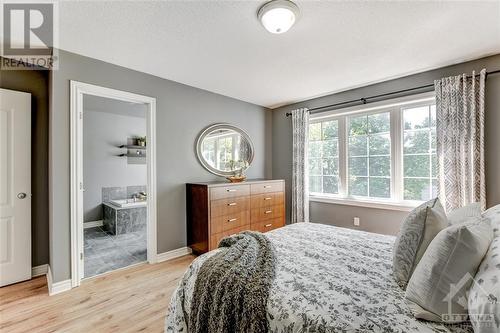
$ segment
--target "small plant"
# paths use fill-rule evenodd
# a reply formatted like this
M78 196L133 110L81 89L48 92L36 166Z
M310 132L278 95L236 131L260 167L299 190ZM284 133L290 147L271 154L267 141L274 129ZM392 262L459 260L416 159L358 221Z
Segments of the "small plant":
M146 146L146 136L142 136L144 137L138 137L136 140L138 146Z

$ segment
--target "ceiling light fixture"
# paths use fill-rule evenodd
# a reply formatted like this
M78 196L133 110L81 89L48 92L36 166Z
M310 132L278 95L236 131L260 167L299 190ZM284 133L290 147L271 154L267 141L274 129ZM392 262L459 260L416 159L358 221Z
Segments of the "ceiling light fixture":
M261 7L258 12L258 17L265 29L274 34L280 34L286 32L291 28L298 18L300 10L296 4L288 0L273 0L268 2Z

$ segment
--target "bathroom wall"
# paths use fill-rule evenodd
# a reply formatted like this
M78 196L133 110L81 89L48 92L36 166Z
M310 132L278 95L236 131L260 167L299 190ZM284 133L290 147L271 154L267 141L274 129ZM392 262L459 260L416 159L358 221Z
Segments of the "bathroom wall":
M51 89L50 146L50 213L51 249L50 266L52 271L54 282L70 279L70 154L69 137L70 79L83 82L155 97L157 101L157 205L158 209L157 232L157 245L159 254L186 246L185 182L224 180L205 170L197 161L194 149L195 140L200 131L209 125L218 122L228 122L240 127L246 131L252 139L255 147L255 157L252 165L248 172L250 178L271 177L271 139L272 113L266 108L129 69L108 63L60 50L59 55L59 69L52 72Z
M119 114L119 108L120 102L116 101L118 112L112 112L112 110L95 110L87 109L84 97L83 128L83 156L84 170L83 174L84 182L84 222L102 220L102 188L111 187L121 187L147 185L147 173L146 164L133 163L134 158L118 157L119 154L126 153L127 150L118 148L121 144L127 144L127 137L146 136L146 105L137 104L131 106L136 109L136 116ZM127 197L126 192L123 198Z

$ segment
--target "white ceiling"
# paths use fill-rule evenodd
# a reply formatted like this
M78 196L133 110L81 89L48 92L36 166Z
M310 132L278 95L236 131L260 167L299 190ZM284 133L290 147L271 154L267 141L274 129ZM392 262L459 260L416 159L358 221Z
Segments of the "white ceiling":
M263 1L226 1L151 1L147 2L115 1L60 2L60 48L235 98L271 108L343 90L473 59L500 52L500 1L401 1L296 1L301 10L301 17L288 33L273 35L264 30L256 18L256 12Z

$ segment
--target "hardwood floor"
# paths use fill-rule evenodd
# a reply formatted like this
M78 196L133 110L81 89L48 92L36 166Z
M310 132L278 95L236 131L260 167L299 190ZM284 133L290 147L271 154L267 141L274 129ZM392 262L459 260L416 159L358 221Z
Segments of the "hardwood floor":
M0 333L35 332L45 333L52 332L83 332L87 333L116 332L163 332L164 321L170 298L179 280L195 256L190 255L155 265L144 264L127 269L114 272L84 281L81 286L70 291L49 297L45 277L39 277L32 280L5 287L0 288Z

